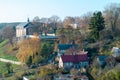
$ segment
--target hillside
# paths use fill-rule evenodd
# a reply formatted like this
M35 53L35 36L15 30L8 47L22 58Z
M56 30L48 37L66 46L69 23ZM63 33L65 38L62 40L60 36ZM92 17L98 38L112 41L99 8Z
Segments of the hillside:
M21 22L15 22L11 23L0 23L0 31L3 27L10 26L15 26L19 24Z
M16 54L18 50L16 49L15 48L15 47L10 45L8 42L8 40L3 40L5 41L0 42L0 58L9 59L9 60L13 60L17 61Z

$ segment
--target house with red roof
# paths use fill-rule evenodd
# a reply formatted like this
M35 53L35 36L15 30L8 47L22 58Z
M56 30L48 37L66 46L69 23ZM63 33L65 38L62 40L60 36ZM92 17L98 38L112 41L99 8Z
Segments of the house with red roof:
M59 59L59 68L69 68L67 69L72 68L81 68L87 66L88 66L88 58L87 54L81 54L77 55L61 55Z

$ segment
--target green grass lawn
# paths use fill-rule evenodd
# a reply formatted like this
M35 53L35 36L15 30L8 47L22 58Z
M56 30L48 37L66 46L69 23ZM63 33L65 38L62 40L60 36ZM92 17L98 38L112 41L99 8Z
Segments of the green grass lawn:
M18 59L14 56L6 54L1 54L0 52L0 58L2 58L10 60L18 61Z
M25 70L23 66L19 65L11 64L12 70L13 68L13 73L10 73L12 74L8 77L3 77L3 80L12 80L14 79L9 79L12 77L14 77L12 76L19 72L24 72ZM6 65L6 63L4 62L0 62L0 74L2 74L2 75L7 72Z
M0 47L1 47L5 46L8 42L10 40L7 40L9 39L5 40L0 43Z
M8 46L8 40L5 40L1 42L0 45L0 58L8 59L11 60L18 61L16 57L17 51L18 50L14 51L11 51L13 50L9 51L11 48L11 46Z
M13 71L14 72L9 74L12 74L8 77L3 77L3 80L14 80L13 77L15 77L17 75L18 76L22 74L22 73L29 72L35 72L37 70L35 69L29 69L25 66L12 64ZM5 65L7 64L4 62L0 62L0 74L4 74L7 70ZM35 77L36 76L30 75L28 76L31 78ZM16 79L15 78L15 80L16 80Z
M1 62L0 60L0 73L4 73L6 70L6 65L5 67L6 63L5 62ZM21 70L21 66L20 65L12 64L13 70L15 72L17 72Z
M0 73L6 72L5 71L5 63L4 62L0 62Z

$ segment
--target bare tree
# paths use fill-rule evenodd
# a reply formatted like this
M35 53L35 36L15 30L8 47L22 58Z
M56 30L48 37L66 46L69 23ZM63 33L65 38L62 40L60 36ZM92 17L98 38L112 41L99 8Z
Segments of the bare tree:
M60 18L58 16L54 15L49 18L51 22L56 23L60 21Z
M86 29L87 28L89 27L90 20L92 16L93 13L91 12L89 12L85 14L80 18L80 23L79 27L82 28Z
M41 18L40 21L42 23L49 23L49 18Z
M104 14L105 19L106 23L106 25L110 27L112 30L113 31L116 29L118 21L120 18L120 4L113 3L105 7Z
M60 20L61 19L57 16L55 15L49 18L50 22L54 25L51 25L54 27L52 27L54 31L55 35L56 34L56 30L57 30L58 23Z
M2 31L2 34L3 38L8 39L9 39L10 44L13 44L12 39L13 41L13 37L15 37L15 32L14 27L8 26L9 27L4 27Z
M33 18L33 22L40 22L40 18L37 16Z
M68 27L70 24L74 24L75 22L75 21L74 17L66 17L63 22L64 26L64 27Z

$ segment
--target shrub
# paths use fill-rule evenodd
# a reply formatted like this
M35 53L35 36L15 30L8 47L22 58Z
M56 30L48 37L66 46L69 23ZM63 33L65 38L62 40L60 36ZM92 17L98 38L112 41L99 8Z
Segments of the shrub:
M10 75L10 74L6 72L2 74L3 77L6 78L4 77L9 77Z
M8 79L10 80L18 80L16 76L13 76Z
M17 73L16 72L15 76L17 79L18 80L22 80L22 79L25 74L26 73L22 71Z

